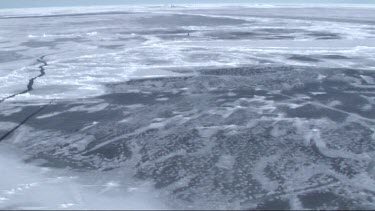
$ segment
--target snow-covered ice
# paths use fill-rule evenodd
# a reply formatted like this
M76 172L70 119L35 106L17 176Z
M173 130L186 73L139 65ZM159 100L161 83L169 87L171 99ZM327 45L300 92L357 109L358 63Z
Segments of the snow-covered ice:
M271 5L183 5L173 7L150 5L125 7L58 8L0 10L0 209L285 209L374 209L375 192L375 7L352 5L337 6Z

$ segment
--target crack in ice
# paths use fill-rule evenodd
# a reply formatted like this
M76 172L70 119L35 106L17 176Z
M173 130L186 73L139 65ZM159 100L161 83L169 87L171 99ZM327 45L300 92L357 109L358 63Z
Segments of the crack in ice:
M48 66L48 63L44 60L45 56L41 56L41 57L37 59L37 63L38 62L43 64L38 67L39 69L40 73L39 75L34 77L30 79L27 85L27 89L18 93L8 96L2 99L0 99L0 103L1 103L11 98L13 98L19 95L25 94L33 90L33 86L36 79L42 77L46 74L45 71L45 67Z

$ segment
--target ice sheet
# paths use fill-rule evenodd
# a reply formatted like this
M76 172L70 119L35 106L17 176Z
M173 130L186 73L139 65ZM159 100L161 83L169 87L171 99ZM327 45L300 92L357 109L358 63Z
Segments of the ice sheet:
M0 99L6 98L0 103L0 170L6 177L0 183L0 208L91 209L282 209L374 209L375 141L375 37L374 8L347 6L281 6L273 5L239 6L159 6L111 7L95 7L83 12L81 8L15 10L1 11L0 26ZM48 194L55 189L62 190L53 194Z
M373 68L375 29L370 22L357 23L361 20L368 20L373 17L372 8L335 9L336 19L329 19L332 9L327 8L327 19L314 19L316 8L297 9L290 15L286 14L287 8L277 10L264 8L212 6L205 7L186 7L168 8L148 6L120 7L93 7L84 12L79 8L27 10L23 13L38 14L45 18L29 17L30 21L20 18L1 19L1 37L6 37L0 45L6 52L13 51L15 56L3 58L1 75L0 99L23 90L29 79L38 73L37 57L45 56L48 65L45 76L37 80L34 91L17 97L10 100L37 99L68 99L97 96L106 93L105 84L125 81L139 73L146 77L145 70L151 76L158 76L157 72L183 68L196 69L217 66L239 66L259 64L263 63L348 68L352 67ZM7 10L4 14L12 13L19 14L21 10ZM336 18L345 17L342 21L338 22ZM250 11L255 16L249 16ZM51 16L51 14L64 16ZM361 16L356 15L359 11Z

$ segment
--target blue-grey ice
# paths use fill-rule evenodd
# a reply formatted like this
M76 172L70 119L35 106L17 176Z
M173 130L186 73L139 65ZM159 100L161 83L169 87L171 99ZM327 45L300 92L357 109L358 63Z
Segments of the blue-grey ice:
M188 5L140 5L18 9L0 9L0 209L292 209L375 209L375 7L368 5L275 5L268 4L247 5L192 4Z

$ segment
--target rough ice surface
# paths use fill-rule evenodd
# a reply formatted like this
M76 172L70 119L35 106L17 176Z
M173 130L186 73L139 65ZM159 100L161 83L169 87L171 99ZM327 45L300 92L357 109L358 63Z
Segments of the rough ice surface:
M350 6L342 7L251 7L206 5L201 7L189 6L164 7L158 6L108 7L53 9L3 10L0 15L0 209L375 209L375 8Z

